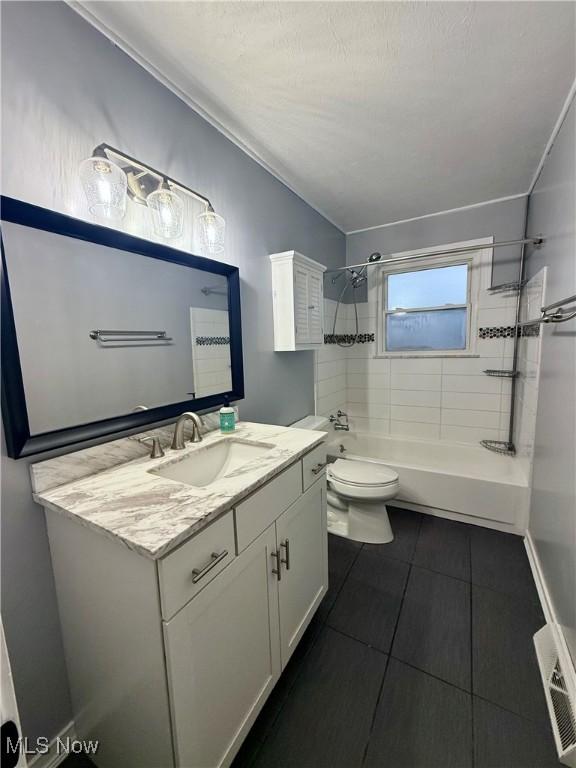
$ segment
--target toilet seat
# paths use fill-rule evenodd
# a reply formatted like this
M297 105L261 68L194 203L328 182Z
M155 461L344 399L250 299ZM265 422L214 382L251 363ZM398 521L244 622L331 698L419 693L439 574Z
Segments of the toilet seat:
M334 480L345 485L361 488L374 488L390 486L398 483L399 477L397 473L389 467L378 463L353 460L339 459L328 466L328 480Z

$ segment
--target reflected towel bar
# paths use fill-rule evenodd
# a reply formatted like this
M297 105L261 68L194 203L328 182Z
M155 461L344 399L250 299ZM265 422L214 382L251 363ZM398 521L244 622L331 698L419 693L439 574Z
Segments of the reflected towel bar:
M102 343L119 342L171 342L173 338L166 335L166 331L139 331L117 330L109 330L97 329L89 332L89 337Z

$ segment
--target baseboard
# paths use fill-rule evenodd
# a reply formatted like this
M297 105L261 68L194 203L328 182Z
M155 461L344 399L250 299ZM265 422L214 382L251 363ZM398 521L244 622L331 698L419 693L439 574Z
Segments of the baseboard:
M55 768L63 762L69 755L64 749L59 750L58 745L62 743L67 743L67 741L76 739L75 722L71 720L52 740L49 745L47 752L43 754L37 753L28 763L28 768Z
M525 547L533 576L546 622L550 627L554 637L561 665L565 675L569 677L572 684L572 690L576 689L576 668L568 647L565 636L560 627L551 597L543 573L540 561L531 534L527 532L524 538Z

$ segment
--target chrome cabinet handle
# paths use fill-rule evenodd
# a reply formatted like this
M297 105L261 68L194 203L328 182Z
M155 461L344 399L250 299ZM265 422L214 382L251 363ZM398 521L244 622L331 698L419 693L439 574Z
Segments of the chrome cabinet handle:
M289 539L287 539L279 545L285 550L285 558L280 561L282 563L286 566L286 570L289 571L290 569L290 548Z
M319 463L314 467L311 470L312 473L316 475L320 473L327 465L329 461L326 461L322 463Z
M206 575L219 563L223 560L228 556L228 550L224 550L222 553L218 554L213 552L211 555L211 559L209 563L200 569L196 568L192 570L193 577L192 582L196 583L202 579Z
M275 559L276 563L276 568L272 569L272 573L277 576L277 580L281 582L281 575L282 577L281 568L281 562L280 554L278 550L271 552L271 557Z

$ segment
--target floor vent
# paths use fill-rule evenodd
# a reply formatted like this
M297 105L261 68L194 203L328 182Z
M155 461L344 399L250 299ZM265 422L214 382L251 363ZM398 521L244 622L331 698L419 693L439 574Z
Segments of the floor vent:
M555 741L560 762L572 768L576 768L576 689L575 681L567 676L571 673L575 675L570 661L565 665L566 675L562 666L551 625L546 625L534 635L534 641Z

